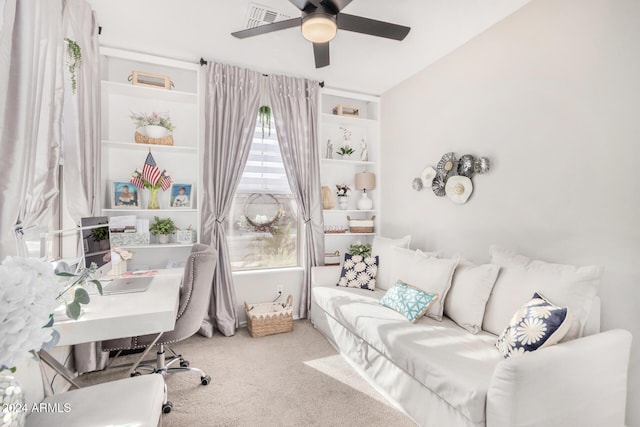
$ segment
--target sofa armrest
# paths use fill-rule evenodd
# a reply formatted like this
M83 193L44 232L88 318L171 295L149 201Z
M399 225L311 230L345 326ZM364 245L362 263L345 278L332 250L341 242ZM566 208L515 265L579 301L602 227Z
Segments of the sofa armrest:
M623 426L625 422L625 414L627 395L627 374L630 356L631 334L624 330L613 330L566 342L499 363L495 371L488 391L486 413L487 427L592 425Z
M312 287L335 287L340 277L341 270L341 266L319 266L317 267L312 267L311 274L311 283Z

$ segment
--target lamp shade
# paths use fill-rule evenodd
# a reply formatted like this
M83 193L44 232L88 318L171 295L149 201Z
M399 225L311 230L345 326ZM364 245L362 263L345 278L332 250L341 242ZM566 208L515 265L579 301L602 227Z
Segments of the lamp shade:
M364 172L360 173L355 173L355 186L356 190L370 190L375 188L375 174L368 172Z

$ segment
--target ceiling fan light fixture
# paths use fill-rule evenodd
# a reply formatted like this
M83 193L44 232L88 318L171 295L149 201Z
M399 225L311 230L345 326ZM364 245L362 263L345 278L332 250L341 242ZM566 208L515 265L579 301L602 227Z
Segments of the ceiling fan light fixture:
M337 32L337 25L334 16L322 14L323 15L309 15L303 19L302 26L302 33L304 38L309 41L315 43L325 43L331 41L335 36Z

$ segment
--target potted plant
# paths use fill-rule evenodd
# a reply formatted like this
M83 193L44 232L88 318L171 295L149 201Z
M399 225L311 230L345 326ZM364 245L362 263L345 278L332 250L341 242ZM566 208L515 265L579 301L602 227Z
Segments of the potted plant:
M371 256L371 244L362 244L358 242L351 245L350 245L349 249L349 253L353 255L359 255L365 257Z
M134 121L136 128L140 129L144 135L150 138L163 138L169 135L176 127L172 124L168 113L162 113L152 112L151 114L141 113L132 113L130 117Z
M98 243L99 250L107 250L109 246L108 243L109 235L107 227L99 227L91 230L91 236L92 240Z
M352 147L346 144L342 146L337 150L337 154L338 154L344 158L350 158L350 157L355 151Z
M337 189L336 194L338 198L338 204L340 209L347 209L348 203L348 194L347 194L350 190L350 189L347 184L343 184L339 185L335 185Z
M171 218L167 218L161 219L157 216L154 216L155 222L151 224L149 229L152 235L158 236L158 242L162 244L168 243L170 235L174 233L177 229L176 225Z

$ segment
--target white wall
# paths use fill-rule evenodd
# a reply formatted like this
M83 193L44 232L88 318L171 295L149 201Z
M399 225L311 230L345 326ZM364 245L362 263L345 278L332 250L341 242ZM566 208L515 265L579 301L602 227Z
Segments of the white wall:
M382 100L382 233L390 236L413 235L413 247L459 252L478 261L487 261L489 244L498 244L536 258L563 263L605 265L605 272L601 285L603 329L626 328L634 334L628 401L628 425L640 425L640 407L631 403L640 401L640 315L636 307L640 299L640 275L637 265L640 253L640 55L640 3L636 0L536 0L456 51L383 95ZM490 157L493 168L489 174L474 177L475 190L467 205L457 205L428 191L413 192L410 182L428 165L434 166L446 151Z

